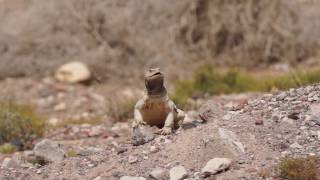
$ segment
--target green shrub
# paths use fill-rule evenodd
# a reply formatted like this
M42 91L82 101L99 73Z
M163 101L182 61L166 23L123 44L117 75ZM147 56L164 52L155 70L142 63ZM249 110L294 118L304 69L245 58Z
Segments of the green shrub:
M0 102L0 144L2 144L14 140L18 140L22 142L25 148L31 148L34 140L42 136L44 132L45 124L45 120L36 114L32 107L24 105L18 105L11 102Z
M10 154L16 152L17 150L17 148L13 145L12 145L9 143L5 143L1 145L0 146L0 153L6 154Z
M171 98L179 108L187 108L188 102L189 97L191 97L193 93L194 91L195 93L195 87L194 89L193 83L192 81L184 80L185 81L180 81L176 82L176 87L175 92L172 96Z
M78 154L74 149L73 151L72 149L67 152L67 157L77 157L78 155Z
M179 106L186 107L188 100L192 95L193 93L198 92L202 94L207 94L211 95L222 94L238 93L249 92L266 92L274 89L285 90L291 88L295 88L301 86L320 82L320 70L311 70L306 72L297 70L288 73L275 75L261 74L252 74L244 72L237 70L231 70L223 71L215 69L212 65L205 64L201 66L195 70L191 79L187 80L180 80L175 83L175 91L173 95L173 99Z
M309 157L301 158L296 158L288 157L281 159L278 165L278 169L280 174L280 177L284 179L295 180L318 180L320 179L319 170L317 166L318 162L319 164L319 159L313 156L307 156Z

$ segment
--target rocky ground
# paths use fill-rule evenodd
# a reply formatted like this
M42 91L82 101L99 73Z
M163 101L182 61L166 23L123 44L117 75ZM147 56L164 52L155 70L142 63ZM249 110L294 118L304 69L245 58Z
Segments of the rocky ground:
M71 117L76 118L94 119L98 117L103 119L102 123L89 123L78 125L66 125L50 131L43 140L38 142L32 151L19 152L12 155L0 155L0 179L123 179L193 179L261 179L265 178L276 179L274 166L280 158L289 155L320 155L320 84L291 90L284 92L276 92L268 94L257 94L225 95L213 97L207 100L198 111L188 111L189 117L180 129L170 136L162 136L154 134L155 128L143 127L138 131L132 132L128 122L111 122L104 108L106 103L108 94L97 86L77 85L66 85L47 78L37 81L30 79L10 79L0 82L1 94L5 97L13 97L21 101L33 104L41 115L46 113L49 123L55 124ZM49 162L44 165L31 165L27 159L36 156L41 157Z

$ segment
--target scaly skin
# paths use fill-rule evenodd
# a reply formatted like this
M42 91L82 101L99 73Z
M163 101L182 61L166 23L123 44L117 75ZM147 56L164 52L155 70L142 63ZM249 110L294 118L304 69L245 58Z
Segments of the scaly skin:
M134 110L134 116L133 129L141 125L146 125L155 126L160 127L159 134L166 135L172 133L175 128L184 120L185 114L182 110L178 109L173 102L168 96L165 88L164 88L155 93L148 93L148 89L143 97L136 104ZM149 74L146 79L150 76L158 75L162 75L159 69L152 69L153 73Z

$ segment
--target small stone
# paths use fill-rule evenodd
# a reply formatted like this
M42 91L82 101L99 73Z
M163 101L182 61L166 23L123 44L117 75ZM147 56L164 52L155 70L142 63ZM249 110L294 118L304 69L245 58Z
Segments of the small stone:
M299 118L299 113L297 112L293 112L289 114L288 117L289 118L294 120L298 120Z
M90 168L94 167L95 165L91 163L89 163L88 166Z
M101 176L98 176L93 179L94 180L102 180Z
M296 123L290 118L286 117L282 119L282 122L288 124L289 125L293 125Z
M278 95L277 96L277 100L284 100L286 98L287 94L284 92L283 92Z
M7 168L16 168L20 167L21 162L17 159L13 158L8 158L8 157L4 159L1 165L1 167L2 169Z
M36 172L37 174L41 174L42 172L42 170L41 169L37 169Z
M151 146L150 148L150 152L153 153L155 153L159 151L159 149L155 146Z
M115 172L112 172L112 176L115 177L119 178L121 176L121 172L117 171L113 171Z
M65 156L65 153L59 144L53 141L46 139L43 140L35 145L34 152L35 155L40 158L50 162L59 162L63 160Z
M255 125L263 125L263 123L264 123L262 119L258 119L255 121Z
M182 166L181 165L173 167L170 171L170 180L181 180L187 177L188 175L186 169Z
M304 147L302 146L296 142L292 144L291 143L290 148L295 149L300 149Z
M228 121L232 119L232 115L231 114L227 114L223 116L222 119Z
M147 180L143 177L136 177L128 176L124 176L119 179L121 180Z
M128 162L131 164L133 164L137 162L138 162L138 157L134 156L129 156L128 158Z
M127 151L127 148L121 147L117 147L116 151L117 149L117 154L121 154Z
M48 120L49 124L50 124L54 126L55 126L59 123L59 119L57 118L51 118Z
M230 166L231 164L231 160L226 158L213 158L215 159L211 159L202 170L201 172L206 176L208 176L216 174L222 171L223 171L227 170Z
M53 110L56 111L62 111L66 110L67 106L66 103L62 102L63 103L60 103L55 106L54 106Z
M167 171L165 169L159 168L155 168L157 169L153 169L150 174L150 177L155 178L153 179L160 180L165 179L167 175Z
M134 129L133 134L131 141L134 146L137 146L142 145L153 140L155 138L155 134L149 129L145 127L144 128L138 127L140 128Z

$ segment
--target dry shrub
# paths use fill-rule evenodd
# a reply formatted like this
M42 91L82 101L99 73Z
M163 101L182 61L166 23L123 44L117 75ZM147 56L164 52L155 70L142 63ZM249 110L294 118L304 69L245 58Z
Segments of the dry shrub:
M292 180L319 180L320 178L320 173L319 175L320 170L318 166L319 164L319 160L317 157L313 156L309 156L304 158L303 157L297 158L288 157L281 159L281 160L278 166L279 171L281 178Z
M261 67L272 64L283 62L291 64L296 64L306 60L311 57L316 55L316 51L319 46L319 42L311 38L314 34L309 34L303 30L305 25L312 22L305 22L306 18L304 12L296 10L298 5L303 5L293 1L271 0L265 0L261 1L253 0L240 1L226 0L198 0L195 4L188 21L180 31L180 42L193 53L198 53L198 57L202 55L205 59L209 60L213 58L214 63L222 65L226 65L250 67ZM313 27L308 25L309 28Z
M19 0L4 0L8 2L20 2L22 6L0 7L0 58L0 78L8 76L41 75L53 72L57 66L67 61L78 60L87 62L103 79L132 79L140 77L141 70L151 66L160 66L169 77L174 79L175 75L182 75L186 74L200 63L208 62L220 65L227 65L249 67L267 66L274 63L285 62L293 64L303 62L316 55L315 51L319 46L319 12L310 17L308 10L320 6L317 2L302 7L308 1L272 0L248 0L244 1L222 0L132 0L125 1L113 0L35 0L31 1Z

